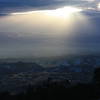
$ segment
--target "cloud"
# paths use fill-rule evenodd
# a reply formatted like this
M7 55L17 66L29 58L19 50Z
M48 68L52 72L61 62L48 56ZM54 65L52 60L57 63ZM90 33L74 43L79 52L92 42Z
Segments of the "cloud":
M93 6L98 2L100 1L96 0L0 0L0 14L1 16L6 15L12 12L16 12L30 10L30 9L34 10L43 9L51 9L63 6L65 6L70 5L68 6L72 5L77 6L86 7L91 6L89 7Z

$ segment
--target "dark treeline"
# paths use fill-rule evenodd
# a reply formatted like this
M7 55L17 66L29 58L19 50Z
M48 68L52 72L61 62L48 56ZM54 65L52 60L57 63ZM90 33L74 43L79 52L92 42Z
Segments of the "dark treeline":
M36 86L29 85L27 88L26 92L21 93L17 94L12 94L9 92L0 93L0 100L59 100L57 99L66 100L99 100L100 98L100 68L96 68L94 73L94 77L92 82L88 84L79 84L72 86L71 87L70 82L65 80L65 81L52 82L51 83L49 77L48 79L44 84Z

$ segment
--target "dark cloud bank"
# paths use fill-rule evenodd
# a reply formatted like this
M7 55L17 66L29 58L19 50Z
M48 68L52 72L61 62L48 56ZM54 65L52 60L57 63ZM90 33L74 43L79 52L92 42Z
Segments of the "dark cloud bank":
M87 6L91 5L92 6L96 4L94 3L98 1L98 0L94 2L91 2L93 3L86 1L88 0L0 0L0 14L1 16L6 15L12 12L21 11L25 11L31 9L35 9L33 10L38 9L51 9L67 5L84 6L82 7Z

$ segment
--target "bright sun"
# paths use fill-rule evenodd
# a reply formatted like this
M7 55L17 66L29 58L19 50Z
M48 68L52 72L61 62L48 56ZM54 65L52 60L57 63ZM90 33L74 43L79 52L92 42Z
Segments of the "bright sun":
M68 16L72 15L74 13L82 11L82 9L71 7L62 7L64 8L60 8L55 10L51 10L45 11L46 14L51 16L62 17L66 18Z
M98 7L100 10L100 4L99 2Z
M63 18L67 18L66 17L78 12L82 11L83 10L78 8L67 6L69 7L64 7L53 10L44 10L34 11L22 12L16 13L12 13L12 15L20 15L31 14L38 13L45 14L49 16L59 17Z

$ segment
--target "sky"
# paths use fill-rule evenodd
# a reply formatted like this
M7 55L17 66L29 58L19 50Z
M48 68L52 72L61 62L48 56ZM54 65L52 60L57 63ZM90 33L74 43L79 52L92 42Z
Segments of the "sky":
M100 27L99 29L100 23L100 0L21 0L0 0L0 58L19 57L30 57L51 56L60 56L70 54L79 54L96 53L100 53Z

